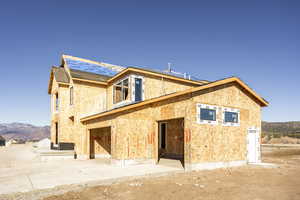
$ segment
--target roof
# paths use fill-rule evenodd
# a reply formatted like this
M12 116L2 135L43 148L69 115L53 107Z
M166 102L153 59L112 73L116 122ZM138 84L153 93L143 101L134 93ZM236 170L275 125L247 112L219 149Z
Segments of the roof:
M62 55L62 65L65 64L69 67L70 71L73 71L77 73L71 73L72 78L82 79L82 81L87 80L97 81L104 82L108 81L109 82L129 71L139 72L143 73L150 72L154 75L159 76L164 76L165 78L174 79L180 81L188 82L193 83L198 85L203 83L207 83L209 81L202 80L190 75L186 75L178 73L172 71L168 72L158 70L150 69L143 67L127 67L101 62L92 61L90 60L72 56L68 55ZM102 77L98 76L94 76L91 74L98 75L104 76ZM105 78L110 76L110 79Z
M70 81L70 79L67 73L64 68L60 67L53 67L52 70L53 68L54 76L56 81L62 83L69 83Z
M126 68L123 67L106 63L93 61L85 59L67 55L63 55L62 57L63 61L70 69L75 70L79 70L84 72L97 74L100 75L109 76L111 77L115 75L119 72Z
M232 77L228 78L209 83L193 88L163 96L147 100L137 103L128 105L121 107L96 114L90 116L84 117L80 119L81 122L85 122L94 119L102 117L107 116L131 109L158 102L172 98L199 91L226 84L234 82L238 84L257 100L261 106L266 106L269 104L266 100L261 97L256 93L240 79L236 77Z
M96 81L100 81L105 82L110 78L112 77L108 76L92 73L78 70L70 69L70 73L72 77L73 78L78 79L82 79Z
M165 70L167 71L158 70L150 68L144 67L131 66L128 68L132 68L139 69L152 72L160 74L169 75L175 77L176 77L187 80L208 82L210 81L204 80L203 80L195 76L191 75L187 73L182 73L176 72L172 70L169 71Z
M51 93L53 80L55 77L55 79L58 83L59 84L69 84L70 80L70 78L66 71L63 67L56 67L54 66L51 68L50 77L48 88L48 94L50 94Z
M5 138L4 137L0 135L0 141L5 141Z
M118 78L124 74L128 72L134 72L147 74L156 76L163 77L169 79L180 81L197 85L202 85L209 82L210 81L202 80L192 80L184 78L177 76L172 75L167 73L160 72L153 70L151 70L143 68L131 67L129 67L127 68L109 79L108 82L111 82Z

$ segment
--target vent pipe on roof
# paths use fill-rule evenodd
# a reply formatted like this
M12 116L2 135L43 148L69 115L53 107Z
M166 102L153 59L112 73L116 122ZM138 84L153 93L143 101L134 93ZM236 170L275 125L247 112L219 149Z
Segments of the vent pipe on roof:
M168 68L167 70L170 74L171 72L171 63L168 63Z
M177 72L173 70L172 71L171 64L172 63L168 63L168 69L163 71L164 72L180 76L185 79L191 80L191 75L185 72L186 73Z

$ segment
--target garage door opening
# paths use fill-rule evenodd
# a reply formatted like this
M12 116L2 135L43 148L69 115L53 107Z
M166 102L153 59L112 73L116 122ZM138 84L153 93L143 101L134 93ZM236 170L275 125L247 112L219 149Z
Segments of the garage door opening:
M104 128L91 129L90 132L90 159L101 158L110 158L111 156L111 128L109 127L106 127Z
M184 167L184 120L185 119L182 118L178 119L174 119L166 120L158 122L158 163L161 164L176 166Z

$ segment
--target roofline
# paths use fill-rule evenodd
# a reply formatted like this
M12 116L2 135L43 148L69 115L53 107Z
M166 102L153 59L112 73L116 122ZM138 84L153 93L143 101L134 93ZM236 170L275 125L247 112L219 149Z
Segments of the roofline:
M121 71L106 81L109 83L118 78L124 74L130 71L134 72L145 73L145 74L157 76L162 77L173 80L182 81L180 82L185 82L198 85L206 83L209 83L209 81L203 80L199 81L191 80L175 76L158 72L157 72L150 70L138 68L130 66ZM74 60L82 61L83 62L87 62L93 64L100 65L107 64L108 63L104 63L90 60L82 58L72 56L68 55L62 54L62 64L67 64L67 63L63 61L67 58ZM116 65L116 66L125 68L122 66ZM113 64L108 64L111 65ZM71 77L73 80L72 76Z
M51 94L52 86L53 82L53 78L54 80L55 78L53 70L55 68L60 68L56 66L52 66L51 68L50 77L48 85L48 94ZM67 85L67 86L71 84L69 83L61 82L56 80L57 84L62 85Z
M107 86L109 84L106 82L101 81L97 81L86 79L76 78L72 78L73 81L78 81L90 83L96 84L103 85Z
M89 63L98 65L102 65L104 63L99 62L86 59L82 58L76 57L69 55L62 54L62 59L64 59L68 58L74 60L76 60Z
M94 119L110 115L120 112L139 107L149 104L154 103L172 98L195 92L214 87L233 82L237 82L240 85L245 89L259 101L261 106L264 107L264 106L268 106L269 103L253 91L253 90L237 77L230 77L232 78L228 78L209 83L201 86L189 89L164 96L151 99L147 100L134 104L123 107L117 108L113 110L108 111L81 118L80 120L81 122L85 122Z
M113 81L126 73L130 71L131 72L135 72L142 73L146 74L151 75L162 77L173 80L182 81L180 82L185 82L198 85L201 85L205 83L207 83L210 81L197 81L186 79L179 77L162 73L158 72L150 71L152 70L143 69L132 67L128 67L114 76L108 80L108 84L109 83Z
M54 78L54 74L53 69L58 67L52 66L51 69L50 74L50 78L48 84L48 94L51 94L53 80Z

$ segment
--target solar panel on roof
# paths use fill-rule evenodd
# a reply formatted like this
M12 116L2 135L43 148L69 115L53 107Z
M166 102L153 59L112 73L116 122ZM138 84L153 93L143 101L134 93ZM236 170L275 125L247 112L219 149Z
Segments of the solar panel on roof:
M73 60L73 59L66 58L65 60L69 68L86 72L88 72L103 75L109 76L113 76L117 74L118 72L119 71L115 71L107 67L95 64L90 63L77 60Z

